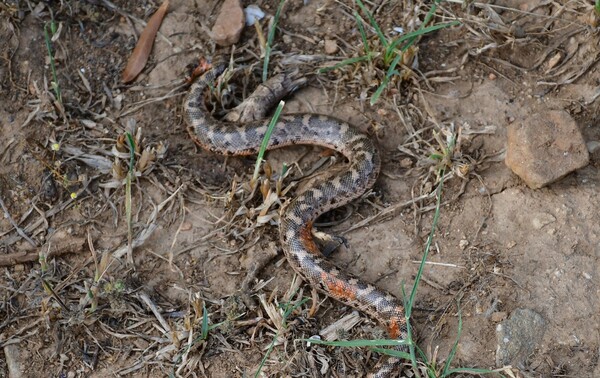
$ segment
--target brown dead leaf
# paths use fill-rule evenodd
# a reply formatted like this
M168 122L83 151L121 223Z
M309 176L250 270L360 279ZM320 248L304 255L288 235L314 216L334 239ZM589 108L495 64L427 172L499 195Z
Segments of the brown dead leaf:
M143 30L135 47L129 59L126 67L122 75L122 82L127 83L135 79L145 66L153 46L156 35L168 8L169 0L165 0L156 12L152 16Z

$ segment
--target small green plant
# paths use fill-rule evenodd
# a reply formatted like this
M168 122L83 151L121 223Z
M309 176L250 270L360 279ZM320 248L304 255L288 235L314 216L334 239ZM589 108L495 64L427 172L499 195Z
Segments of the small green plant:
M600 15L600 0L595 0L595 2L594 9L597 15Z
M54 56L52 48L52 39L55 35L57 31L57 27L55 21L52 19L50 23L44 25L44 37L46 45L50 63L50 67L52 72L53 78L51 85L55 93L57 101L62 105L62 99L60 87L58 81L56 69ZM50 28L51 35L49 34L48 29Z
M177 371L177 367L181 364L183 360L185 355L190 352L191 348L195 345L200 342L205 342L208 338L209 332L221 326L226 323L226 321L215 324L209 324L208 311L207 311L205 302L203 300L202 305L202 316L201 323L200 336L196 338L184 348L184 350L176 356L173 366L172 372L169 373L169 378L178 377Z
M373 105L378 99L391 80L393 76L401 76L401 72L396 69L399 63L407 63L412 60L414 45L418 37L446 27L458 25L459 21L455 21L426 27L430 22L436 10L437 6L441 0L435 0L425 18L419 29L415 31L402 35L394 39L388 39L383 33L381 28L367 8L366 8L361 0L355 0L362 13L366 15L370 25L374 28L381 45L379 48L383 50L375 50L371 47L358 12L354 11L353 15L356 21L363 45L364 55L347 59L333 66L319 69L319 73L323 73L349 65L366 61L371 62L377 60L386 72L382 81L370 99L370 104Z
M255 374L253 378L257 378L259 377L263 367L274 348L277 341L279 337L281 330L287 328L287 320L292 313L298 308L311 299L309 298L302 298L301 300L293 303L290 301L280 304L279 307L283 312L281 316L281 329L278 329L271 342L267 351L263 357Z
M268 65L270 60L270 56L276 29L285 0L280 0L279 4L272 22L267 39L266 45L265 46L262 76L262 81L265 82L268 76Z

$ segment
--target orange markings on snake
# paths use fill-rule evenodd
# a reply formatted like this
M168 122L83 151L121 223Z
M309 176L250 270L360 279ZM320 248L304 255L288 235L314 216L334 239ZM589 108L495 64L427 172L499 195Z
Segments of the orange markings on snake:
M402 330L405 325L405 320L401 318L396 317L392 317L389 321L389 324L387 328L388 333L391 338L400 338L402 334ZM397 311L400 312L402 311Z
M325 272L321 272L321 279L323 283L327 286L328 290L334 297L341 298L348 300L356 300L356 292L346 282L335 277L329 273Z
M307 223L307 224L300 228L300 234L299 238L303 243L306 249L311 253L316 255L320 255L321 251L313 239L312 232L313 221Z

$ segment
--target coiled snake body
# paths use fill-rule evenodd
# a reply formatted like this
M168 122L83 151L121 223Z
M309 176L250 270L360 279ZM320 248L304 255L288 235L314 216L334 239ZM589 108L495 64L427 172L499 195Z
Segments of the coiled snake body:
M348 203L358 197L374 184L380 169L380 156L372 140L345 122L329 117L312 114L281 115L270 137L268 150L296 144L319 145L339 152L349 160L349 168L305 191L292 200L282 214L280 222L280 238L284 252L292 268L314 287L329 296L361 311L378 320L386 329L390 337L396 339L406 339L406 331L403 305L395 297L341 270L323 257L312 236L313 222L319 215ZM212 87L216 78L226 69L223 63L215 63L212 68L197 80L192 86L184 104L189 126L188 130L193 140L203 148L223 155L249 155L257 153L268 126L269 121L250 122L240 129L237 125L221 122L213 118L205 106L204 93L207 87ZM399 363L399 359L389 358L378 365L371 377L386 378Z

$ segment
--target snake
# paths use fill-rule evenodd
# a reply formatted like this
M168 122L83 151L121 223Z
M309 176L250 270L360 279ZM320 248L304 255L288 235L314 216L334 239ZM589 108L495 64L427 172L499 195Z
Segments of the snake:
M282 248L289 264L311 287L340 302L356 309L376 320L384 327L391 339L402 340L407 339L407 332L404 306L396 297L341 269L325 258L313 236L313 224L320 215L335 208L340 207L356 199L373 186L379 174L381 163L380 154L373 140L348 123L330 116L307 113L282 115L277 120L269 140L268 150L295 145L315 145L336 151L345 157L349 163L347 168L310 187L299 194L285 206L280 217L279 234ZM185 99L184 106L190 136L197 145L204 149L226 156L244 156L257 154L269 125L269 119L248 122L241 126L214 118L206 105L205 93L208 88L214 88L217 79L226 69L227 63L214 60L207 70L191 86ZM373 378L387 378L397 369L402 361L394 357L386 357L379 362L368 375ZM406 351L406 345L395 348Z

